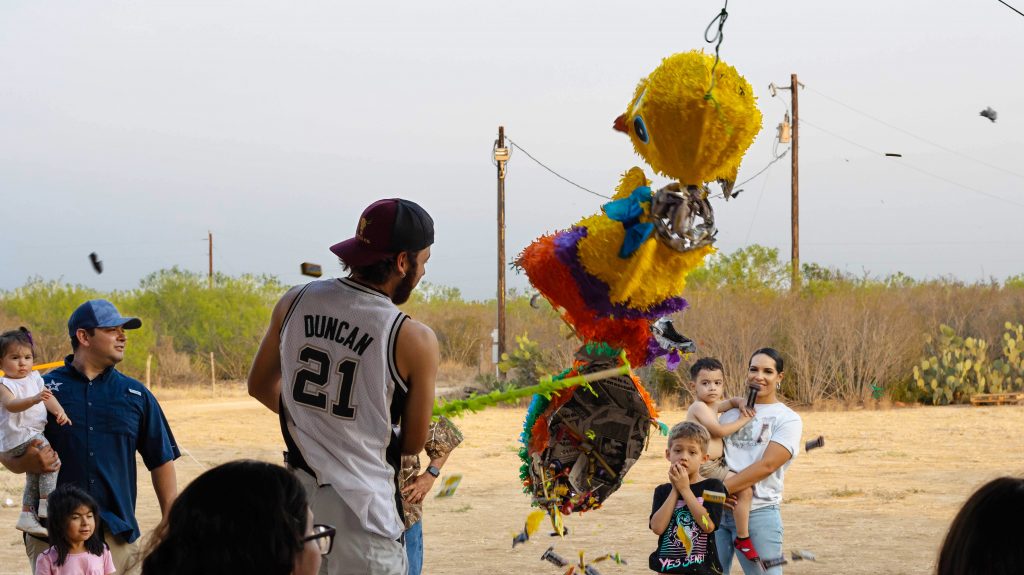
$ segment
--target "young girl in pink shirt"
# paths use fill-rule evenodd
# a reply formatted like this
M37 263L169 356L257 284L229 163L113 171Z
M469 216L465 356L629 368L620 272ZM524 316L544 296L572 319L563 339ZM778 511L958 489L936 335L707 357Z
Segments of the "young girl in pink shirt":
M104 542L100 522L100 513L96 501L85 491L72 485L64 485L51 495L49 505L49 539L52 546L37 557L35 575L110 575L116 571L110 551Z

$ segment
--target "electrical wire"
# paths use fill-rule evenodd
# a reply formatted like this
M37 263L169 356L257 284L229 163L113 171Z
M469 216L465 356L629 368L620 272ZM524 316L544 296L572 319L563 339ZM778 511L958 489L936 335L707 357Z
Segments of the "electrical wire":
M822 97L876 122L943 151L956 155L984 166L993 169L1024 179L1024 174L1018 173L989 163L937 143L880 119L841 101L825 94L818 90L808 87L807 89Z
M759 171L752 176L741 182L734 184L733 188L736 189L753 180L769 169L772 165L783 158L791 150L787 149L777 156ZM724 197L724 192L719 192L714 194L709 195L708 198L719 198Z
M1024 203L1020 203L955 181L929 172L905 161L900 161L894 163L904 168L909 169L975 193L1019 207L1024 207ZM885 157L883 153L875 150L807 121L805 117L801 117L799 121L811 127L873 154Z
M1024 17L1024 13L1002 0L996 0L998 1L1006 6L1015 12Z
M743 185L751 181L759 176L771 167L775 163L783 158L789 153L790 149L786 149L767 164L767 165L752 176L741 182L737 183L734 187L738 187Z
M525 153L527 158L535 162L539 166L550 172L559 178L589 193L605 198L605 200L611 200L611 196L599 193L587 187L580 185L560 174L536 158L522 146L516 143L506 134L505 139L508 140L510 147L515 147ZM775 163L782 159L791 150L785 149L762 169L752 176L738 183L734 187L738 187L753 180L762 174ZM709 196L710 197L723 197L724 193L720 192Z
M595 192L581 185L562 175L539 160L531 154L529 152L506 135L506 138L511 146L517 148L533 161L557 177L574 186L584 191L593 195L607 199L611 199L611 197L606 195Z

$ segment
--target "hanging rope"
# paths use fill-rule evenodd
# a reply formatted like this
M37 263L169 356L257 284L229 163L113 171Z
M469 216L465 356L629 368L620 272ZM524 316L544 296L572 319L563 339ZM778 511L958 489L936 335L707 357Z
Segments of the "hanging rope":
M719 14L710 22L705 31L705 41L710 44L715 43L715 59L711 71L711 82L708 90L704 98L714 102L717 108L718 104L713 95L713 91L716 81L715 72L720 59L719 53L721 44L724 38L723 29L728 16L727 8L728 0L725 0L725 4ZM708 37L712 29L717 22L717 30L713 37Z

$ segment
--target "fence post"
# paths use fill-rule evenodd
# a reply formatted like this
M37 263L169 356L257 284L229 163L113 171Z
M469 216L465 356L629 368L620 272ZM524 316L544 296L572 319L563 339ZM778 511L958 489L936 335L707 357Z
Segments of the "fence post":
M151 353L147 355L145 377L145 384L148 389L151 389L151 365L152 355Z
M214 392L216 391L215 376L215 364L214 353L210 351L209 356L210 362L211 384L211 388Z

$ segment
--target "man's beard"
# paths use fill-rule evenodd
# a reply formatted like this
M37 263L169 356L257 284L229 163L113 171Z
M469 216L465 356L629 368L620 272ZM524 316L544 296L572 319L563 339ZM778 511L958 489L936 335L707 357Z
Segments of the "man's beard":
M391 299L395 305L400 305L406 303L410 297L418 282L417 278L418 274L418 267L413 260L412 266L396 287L391 297Z

